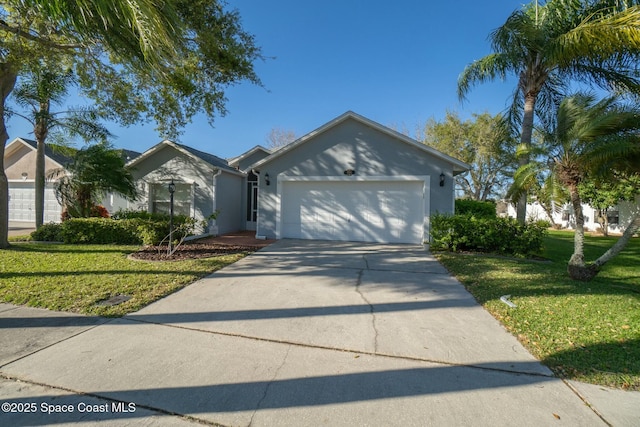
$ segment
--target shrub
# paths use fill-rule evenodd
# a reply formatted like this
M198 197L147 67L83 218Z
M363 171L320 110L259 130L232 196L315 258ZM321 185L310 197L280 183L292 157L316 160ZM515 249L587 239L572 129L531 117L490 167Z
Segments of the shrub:
M103 206L101 205L95 205L91 208L90 215L91 217L95 217L108 218L110 217L108 210Z
M535 225L542 228L550 228L552 227L552 223L551 222L547 220L540 219L535 221L534 220Z
M59 228L55 241L63 241L69 244L133 244L156 245L169 235L169 220L157 220L137 218L115 220L110 218L75 218L69 219L61 224L54 224ZM183 215L175 215L174 220L174 229L173 238L179 240L186 234L190 234L193 230L192 224L195 220Z
M63 241L68 244L141 244L142 240L137 231L139 223L138 220L130 220L116 221L106 218L72 218L61 224L61 229L60 233Z
M455 215L470 215L479 218L496 218L496 206L494 202L488 201L480 201L468 199L455 199Z
M95 205L91 207L89 217L110 218L110 215L108 211L104 206L100 205ZM73 218L65 208L61 215L61 221L64 222L72 218Z
M61 230L62 224L55 223L51 222L52 223L43 224L36 230L31 233L31 239L35 241L58 242L63 241Z
M431 225L431 248L435 250L468 251L488 252L512 255L530 255L541 251L546 228L536 223L521 225L515 220L510 218L480 218L470 215L433 215Z

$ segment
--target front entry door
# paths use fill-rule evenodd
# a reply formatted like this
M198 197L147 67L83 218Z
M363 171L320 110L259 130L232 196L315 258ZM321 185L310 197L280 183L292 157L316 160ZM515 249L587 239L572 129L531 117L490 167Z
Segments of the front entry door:
M246 230L256 230L257 222L258 194L258 185L257 176L252 173L250 173L248 177L247 186L247 199L246 203L247 207L246 218Z

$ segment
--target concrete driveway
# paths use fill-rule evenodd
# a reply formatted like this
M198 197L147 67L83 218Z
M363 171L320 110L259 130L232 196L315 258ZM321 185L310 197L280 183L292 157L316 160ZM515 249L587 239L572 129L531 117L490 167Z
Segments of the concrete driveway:
M65 325L68 336L51 338L43 322L25 328L12 309L0 310L2 341L32 338L34 349L20 343L9 346L13 355L2 354L0 401L12 403L35 402L39 405L63 402L75 407L76 413L46 414L0 414L0 424L23 425L73 423L101 420L110 425L130 423L151 425L195 422L239 426L395 425L400 426L447 425L607 425L576 393L539 363L420 246L282 240L138 312L117 320L55 317L49 319ZM112 405L102 412L78 412L78 405L86 403ZM120 411L131 403L135 411ZM32 320L36 314L22 314Z

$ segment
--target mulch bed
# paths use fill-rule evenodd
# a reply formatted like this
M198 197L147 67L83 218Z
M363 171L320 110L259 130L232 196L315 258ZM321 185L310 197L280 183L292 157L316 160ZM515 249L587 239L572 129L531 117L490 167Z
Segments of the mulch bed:
M179 246L172 256L167 256L167 246L149 246L145 247L139 251L131 254L128 256L134 259L149 261L173 261L212 257L220 255L248 252L253 252L261 249L261 246L240 245L208 243L189 243Z

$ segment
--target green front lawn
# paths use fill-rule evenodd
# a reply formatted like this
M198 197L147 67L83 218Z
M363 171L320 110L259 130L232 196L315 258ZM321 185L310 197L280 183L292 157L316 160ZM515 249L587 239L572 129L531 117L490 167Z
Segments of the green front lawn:
M515 259L493 256L444 253L436 253L437 258L457 277L484 307L498 319L538 358L560 376L586 382L640 391L640 239L635 238L619 256L605 266L593 281L586 283L573 281L567 277L566 266L573 249L573 232L551 232L546 239L544 256L549 262ZM587 237L585 250L586 260L593 260L613 244L615 237ZM499 299L504 295L511 295L510 300L517 304L517 308L510 308Z
M127 259L127 255L137 250L138 246L31 244L13 244L11 249L0 250L0 301L10 303L50 309L106 316L120 316L137 310L241 258L247 254L224 255L212 258L184 261L158 262L138 261ZM116 295L128 295L132 298L124 303L110 307L99 305L100 302Z

